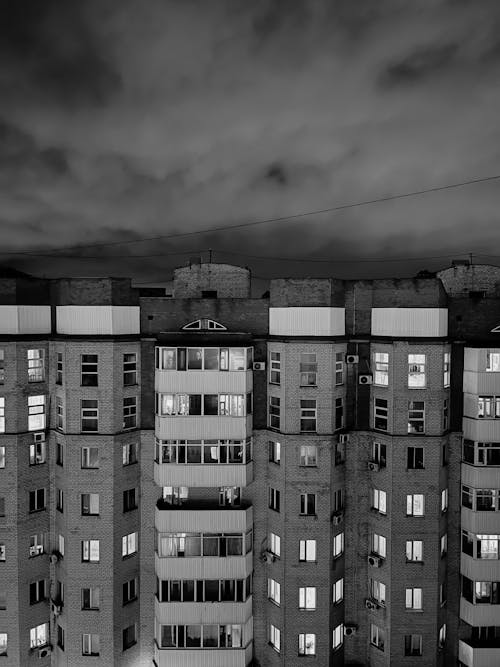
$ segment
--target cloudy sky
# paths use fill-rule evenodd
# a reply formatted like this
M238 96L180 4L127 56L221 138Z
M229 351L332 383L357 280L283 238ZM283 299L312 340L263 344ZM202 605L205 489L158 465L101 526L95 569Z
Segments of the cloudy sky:
M499 254L482 260L500 264L500 180L399 200L234 230L122 244L118 242L184 233L283 216L500 174L500 2L494 0L150 0L4 0L0 28L0 251L50 253L56 248L88 244L111 244L70 251L76 258L27 257L5 254L0 259L20 268L48 275L130 274L144 280L168 277L170 269L211 246L215 260L250 265L256 275L336 275L340 277L414 274L418 269L446 266L450 259L427 259L467 252ZM327 259L332 262L289 262L278 258ZM400 262L362 262L365 258L417 260Z

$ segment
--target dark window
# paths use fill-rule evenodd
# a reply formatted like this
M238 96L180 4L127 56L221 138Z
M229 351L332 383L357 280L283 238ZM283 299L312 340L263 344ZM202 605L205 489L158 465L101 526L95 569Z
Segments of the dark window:
M423 447L407 447L407 469L424 469L424 451Z

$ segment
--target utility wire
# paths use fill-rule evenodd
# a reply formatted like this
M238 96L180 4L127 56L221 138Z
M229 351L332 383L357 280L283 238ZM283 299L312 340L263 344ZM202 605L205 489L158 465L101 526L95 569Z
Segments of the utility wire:
M232 225L224 225L198 230L161 235L133 240L70 246L50 249L44 252L59 252L67 250L102 247L131 244L164 239L178 238L199 235L219 231L229 231L277 222L281 222L354 208L423 195L430 193L454 189L474 184L500 180L500 174L498 174L445 185L432 187L414 191L343 204L321 209L307 211L289 215L245 222ZM35 251L21 253L15 252L0 252L0 255L22 254L39 256Z

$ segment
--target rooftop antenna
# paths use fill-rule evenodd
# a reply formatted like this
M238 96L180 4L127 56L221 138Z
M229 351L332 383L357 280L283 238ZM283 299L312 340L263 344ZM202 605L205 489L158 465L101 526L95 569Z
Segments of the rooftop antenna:
M209 262L211 265L212 261L212 250L213 249L209 248Z

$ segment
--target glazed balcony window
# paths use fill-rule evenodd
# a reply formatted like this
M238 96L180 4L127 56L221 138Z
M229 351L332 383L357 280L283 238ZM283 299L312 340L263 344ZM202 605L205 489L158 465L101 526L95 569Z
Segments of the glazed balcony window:
M157 631L157 637L156 641L160 648L238 648L242 646L242 625L228 624L230 625L159 625Z
M253 357L253 348L233 348L215 347L177 348L157 347L156 352L156 368L162 370L175 370L179 371L202 370L229 371L244 371L252 367Z
M496 419L500 418L500 396L478 396L478 410L477 414L478 418L491 419Z
M155 459L157 463L176 464L240 464L249 463L252 459L252 446L251 437L244 440L162 440L156 439L156 455Z
M252 408L251 394L175 394L157 394L157 414L161 416L222 416L241 417L251 414Z
M157 533L157 552L159 557L166 558L176 558L210 556L223 557L244 555L252 550L253 535L251 530L243 533Z

